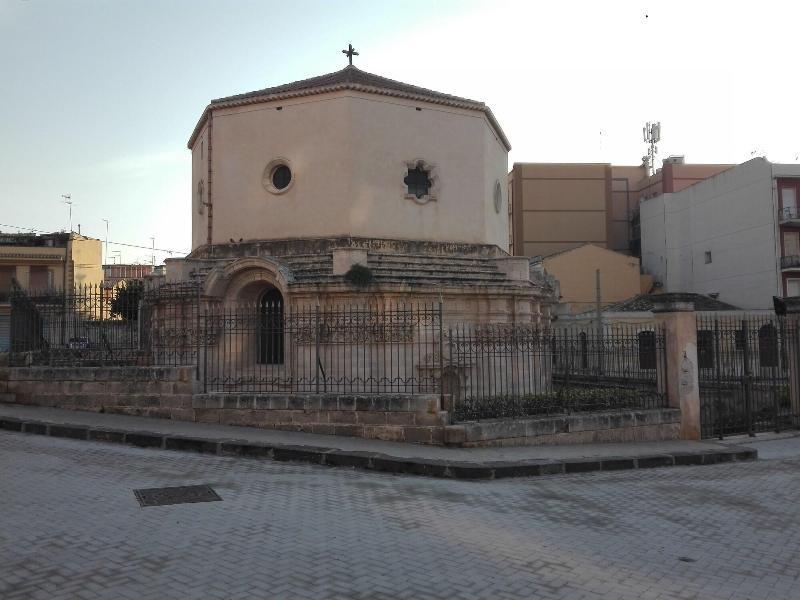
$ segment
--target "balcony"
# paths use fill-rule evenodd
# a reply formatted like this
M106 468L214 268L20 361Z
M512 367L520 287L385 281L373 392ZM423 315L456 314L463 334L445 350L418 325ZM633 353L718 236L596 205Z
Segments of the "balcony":
M800 256L796 255L789 255L787 256L782 256L780 259L780 263L782 271L793 270L800 270Z
M800 208L792 206L789 206L779 209L779 222L782 224L789 224L800 225Z

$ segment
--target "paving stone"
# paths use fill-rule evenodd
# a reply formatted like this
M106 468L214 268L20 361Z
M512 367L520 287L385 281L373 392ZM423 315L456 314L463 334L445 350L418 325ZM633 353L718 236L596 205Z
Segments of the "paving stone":
M0 500L0 596L5 600L99 598L150 600L166 598L230 599L262 598L365 599L643 599L792 599L800 588L800 502L800 438L773 443L775 459L677 468L595 472L479 482L399 475L296 463L244 459L224 453L246 454L251 446L225 441L222 457L0 431ZM132 489L210 484L224 501L140 509ZM367 455L341 453L341 466ZM497 462L490 470L496 473L506 466ZM427 469L446 468L432 460Z

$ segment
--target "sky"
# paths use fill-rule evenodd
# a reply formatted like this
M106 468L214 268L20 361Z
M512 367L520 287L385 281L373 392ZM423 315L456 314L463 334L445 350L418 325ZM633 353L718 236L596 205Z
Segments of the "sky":
M338 70L348 63L340 51L351 42L360 53L354 64L365 71L488 103L512 143L509 166L514 162L603 162L638 165L646 151L641 129L646 121L662 122L658 158L685 154L687 162L738 163L762 155L775 162L800 161L800 78L796 76L800 41L800 2L628 1L583 1L373 0L369 1L139 0L0 0L0 231L69 229L69 215L61 195L71 195L73 230L105 240L108 219L109 261L150 262L154 244L156 262L190 251L191 225L190 153L185 144L209 100Z

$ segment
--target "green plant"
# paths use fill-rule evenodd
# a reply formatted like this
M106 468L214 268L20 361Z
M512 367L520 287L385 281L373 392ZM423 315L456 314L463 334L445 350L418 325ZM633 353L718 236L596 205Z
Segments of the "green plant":
M374 276L372 270L365 266L360 264L353 264L344 276L349 283L357 287L364 287L369 285L373 282Z
M144 293L144 286L142 282L134 280L117 289L110 302L110 311L112 316L117 316L126 321L134 321L138 319L138 310L140 301L143 297Z

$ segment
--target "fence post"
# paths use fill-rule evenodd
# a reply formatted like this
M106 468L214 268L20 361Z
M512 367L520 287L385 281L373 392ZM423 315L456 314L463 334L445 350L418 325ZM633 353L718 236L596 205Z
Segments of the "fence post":
M681 412L680 438L690 440L699 440L701 436L699 381L697 350L697 327L693 302L677 300L673 301L655 303L653 310L656 321L664 326L666 341L666 388L669 407L679 408Z
M201 311L200 288L198 284L197 288L196 303L196 329L195 336L196 342L195 347L196 381L199 381L200 377L200 354L201 332Z
M320 336L320 308L317 303L315 310L315 366L316 370L315 387L315 391L318 395L320 391L320 358L319 354Z
M749 330L747 320L743 319L741 322L741 329L743 356L743 384L745 399L745 410L747 422L747 431L750 438L755 435L753 429L752 400L752 380L750 358L750 345Z
M445 410L444 401L444 385L443 387L444 379L444 362L443 358L444 350L443 325L443 308L441 300L438 304L438 314L439 346L438 358L439 366L439 378L440 406L440 410Z

